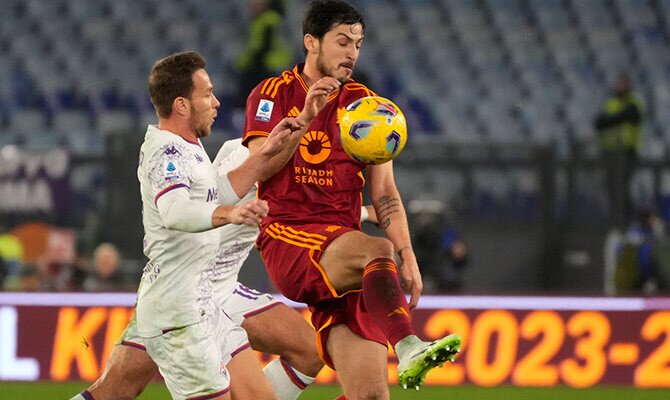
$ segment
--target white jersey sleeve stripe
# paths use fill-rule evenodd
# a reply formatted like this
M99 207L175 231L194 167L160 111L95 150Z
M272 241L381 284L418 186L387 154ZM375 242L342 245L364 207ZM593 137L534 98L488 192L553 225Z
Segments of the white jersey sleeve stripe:
M173 185L167 187L163 189L155 195L154 200L154 204L157 204L159 198L166 193L174 189L182 188L191 189L188 185L181 183Z

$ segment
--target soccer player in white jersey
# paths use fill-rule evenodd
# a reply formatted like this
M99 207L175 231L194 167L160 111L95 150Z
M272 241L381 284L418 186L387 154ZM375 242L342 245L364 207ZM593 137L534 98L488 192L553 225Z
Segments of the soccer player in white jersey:
M214 96L202 57L193 52L175 54L156 63L150 77L150 93L159 117L159 126L149 126L141 153L138 173L143 201L143 220L145 227L145 252L150 260L145 268L138 294L136 329L147 351L160 370L173 397L179 399L230 399L230 377L227 366L238 371L236 375L242 389L250 391L253 399L276 399L253 354L246 346L231 351L227 338L245 334L220 307L213 298L212 287L216 268L215 253L219 243L219 232L211 229L229 223L256 225L267 213L267 204L255 199L237 206L218 205L220 186L213 168L199 141L210 134L219 103ZM312 92L311 101L298 118L282 120L274 131L274 143L266 148L265 157L275 156L286 146L284 142L299 140L308 124L323 106L329 93L337 88L338 84L325 80ZM229 181L222 194L235 187L236 193L246 193L257 179L262 178L263 157L254 160L246 159L241 172L228 174ZM113 354L101 381L113 376L125 378L118 368L146 372L147 365L134 353L122 352ZM74 398L92 399L93 387ZM109 397L117 399L122 397L117 393ZM247 187L234 185L242 181ZM155 372L155 365L148 368Z
M219 235L213 228L229 223L255 223L259 216L267 213L267 205L252 201L242 208L218 205L219 182L208 156L199 140L209 135L220 104L213 93L213 87L205 68L205 60L195 52L174 55L156 62L149 78L149 92L159 118L158 126L149 126L140 153L138 176L143 207L144 253L149 259L141 278L136 306L137 331L144 341L147 352L157 365L173 398L178 399L202 398L215 399L230 399L230 376L226 366L230 357L226 347L226 338L239 328L221 310L212 297L212 276ZM267 381L260 379L259 393L270 399L274 397ZM258 368L253 362L247 366L251 374Z
M281 356L268 364L263 370L280 400L295 400L306 387L311 384L323 365L316 351L314 330L298 312L273 299L271 295L247 288L237 281L240 269L250 252L259 230L257 226L227 225L219 229L221 241L216 260L217 270L213 275L213 291L216 301L236 323L242 326L247 333L252 349ZM146 353L142 338L138 334L134 318L114 348L102 376L92 385L75 399L134 399L157 373L157 367ZM248 158L248 149L241 145L241 138L224 142L213 163L219 176L231 176L239 171L239 166ZM236 394L244 391L249 379L237 382L238 374L231 373L233 398L237 398ZM246 336L237 334L229 347L237 349L247 346ZM376 223L376 216L371 205L362 209L363 219ZM255 183L247 194L237 200L237 205L256 197ZM232 186L242 188L239 181Z

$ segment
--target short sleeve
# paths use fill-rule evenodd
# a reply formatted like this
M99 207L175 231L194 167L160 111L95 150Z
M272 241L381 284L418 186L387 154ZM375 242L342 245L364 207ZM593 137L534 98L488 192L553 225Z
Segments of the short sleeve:
M148 157L147 172L151 190L154 197L154 203L165 193L173 189L185 187L184 188L190 189L194 168L190 152L181 144L174 142L168 142L160 147Z
M272 130L284 117L282 96L278 96L277 91L272 88L277 86L280 80L283 81L284 77L275 77L264 80L252 91L247 100L245 114L245 123L243 132L243 145L246 146L250 138L255 137L267 137Z

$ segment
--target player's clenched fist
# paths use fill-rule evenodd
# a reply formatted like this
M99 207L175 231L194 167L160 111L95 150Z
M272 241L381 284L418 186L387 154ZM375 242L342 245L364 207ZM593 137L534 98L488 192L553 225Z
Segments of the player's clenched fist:
M329 96L333 93L338 90L341 84L338 80L330 76L326 76L318 80L310 87L305 99L305 104L298 118L299 119L309 124L323 108L326 104Z
M268 203L263 200L255 199L238 206L235 206L231 211L230 218L230 222L234 224L242 224L251 226L256 225L261 222L262 219L267 216L269 209Z

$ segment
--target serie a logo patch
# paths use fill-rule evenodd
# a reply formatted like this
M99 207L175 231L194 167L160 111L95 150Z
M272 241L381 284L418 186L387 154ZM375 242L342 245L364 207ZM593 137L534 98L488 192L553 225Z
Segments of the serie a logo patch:
M261 99L259 103L255 117L255 119L265 122L269 122L273 110L274 102L269 100Z

